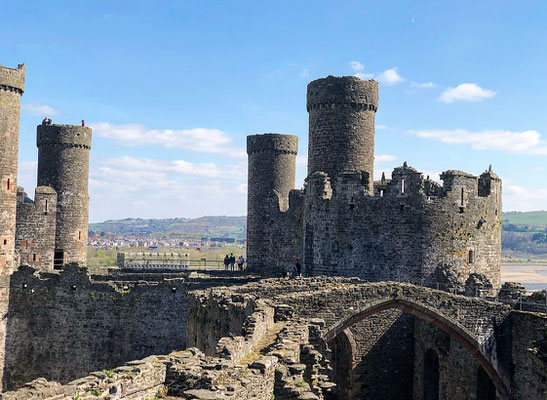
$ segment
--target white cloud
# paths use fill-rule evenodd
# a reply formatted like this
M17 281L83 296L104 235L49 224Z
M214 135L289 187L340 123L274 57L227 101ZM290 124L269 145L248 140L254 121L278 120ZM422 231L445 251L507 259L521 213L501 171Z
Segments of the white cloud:
M386 130L387 128L387 126L385 125L377 124L379 125L375 125L375 129L378 130Z
M457 144L471 144L472 148L478 150L497 150L515 153L541 155L547 155L547 141L542 140L540 133L534 130L522 131L522 132L503 130L488 130L476 132L472 132L462 129L454 130L412 130L408 132L419 137L438 140L444 143Z
M362 80L369 80L374 78L374 74L370 73L357 73L353 76L355 76L361 79Z
M309 69L305 68L303 68L300 73L300 76L303 77L308 77L310 74Z
M438 85L432 82L411 82L411 87L416 88L434 88L438 86Z
M363 80L375 79L380 83L388 85L391 85L405 81L405 78L399 75L397 71L397 67L389 69L377 74L361 72L354 74L354 76L358 77ZM364 65L360 64L363 68L359 70L364 70ZM356 69L352 67L355 71Z
M246 211L246 163L242 162L232 165L222 166L211 163L192 163L181 160L169 161L125 156L103 160L92 159L90 174L90 221L100 221L111 218L139 217L144 218L192 217L207 215L244 215Z
M496 94L496 92L491 90L485 89L473 83L463 83L454 88L450 87L444 90L438 100L445 103L451 103L457 101L469 101L476 102L485 99L494 97Z
M383 83L387 85L392 85L398 83L399 83L405 80L402 76L399 75L397 71L397 67L393 68L389 69L379 74L375 79L379 81L377 82Z
M59 114L58 110L48 105L32 102L30 103L22 104L22 109L30 114L43 117L48 116L55 116Z
M129 171L145 171L151 173L158 173L186 175L215 178L233 178L246 179L245 170L244 165L238 165L220 166L214 163L193 163L182 160L167 161L143 158L125 156L123 157L113 158L106 161L107 165L123 169Z
M37 161L23 161L19 163L18 168L18 172L17 185L24 187L26 192L32 199L34 196L34 191L36 186L37 180Z
M151 129L139 124L114 125L106 122L96 122L88 124L93 128L95 134L99 136L113 140L128 146L161 146L167 148L177 148L196 152L211 153L224 153L234 157L243 158L247 156L244 149L236 146L233 142L233 138L228 134L220 130L200 128L180 130L168 130Z
M397 157L392 155L376 155L374 161L376 163L387 162L391 162L397 160Z
M503 186L503 211L530 211L547 210L547 188L533 190L516 185L511 180L505 179L502 184Z
M357 61L351 61L349 64L352 70L353 69L355 71L363 71L365 67L364 66L363 64Z

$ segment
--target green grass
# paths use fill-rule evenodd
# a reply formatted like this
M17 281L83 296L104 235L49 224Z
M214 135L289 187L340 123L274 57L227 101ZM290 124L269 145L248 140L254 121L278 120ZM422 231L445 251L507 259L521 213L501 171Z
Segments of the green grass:
M506 223L528 225L547 225L547 211L535 211L533 212L509 213L504 213L502 217L503 222Z

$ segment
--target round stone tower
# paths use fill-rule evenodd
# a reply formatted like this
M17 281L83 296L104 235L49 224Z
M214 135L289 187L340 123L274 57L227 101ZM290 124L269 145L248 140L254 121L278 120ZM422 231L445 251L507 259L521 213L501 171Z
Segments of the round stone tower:
M310 82L307 87L307 108L309 118L308 176L316 172L326 172L333 183L339 173L345 170L356 170L364 173L362 182L368 182L368 189L372 193L374 153L374 126L375 114L378 104L378 84L375 80L364 81L354 76L337 77L330 76Z
M248 269L261 270L268 267L269 257L272 251L272 230L277 224L280 213L287 210L289 205L289 192L294 189L295 181L295 165L298 146L298 136L269 133L268 134L252 135L247 137L248 169L248 202L247 225L247 247Z
M7 68L0 65L0 186L0 275L10 274L16 266L14 246L15 242L17 191L18 143L19 136L20 100L24 90L25 82L25 67L23 63L16 69Z
M57 269L70 262L77 262L83 265L87 260L88 219L89 215L88 177L89 171L89 151L91 147L92 128L72 125L39 125L37 129L38 163L38 186L50 186L58 193L54 265Z

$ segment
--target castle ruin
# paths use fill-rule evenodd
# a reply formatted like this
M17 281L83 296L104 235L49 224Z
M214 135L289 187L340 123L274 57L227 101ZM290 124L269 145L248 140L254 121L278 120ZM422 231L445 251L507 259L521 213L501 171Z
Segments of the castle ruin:
M394 170L391 179L373 180L374 118L378 103L377 82L350 77L320 79L307 86L310 127L308 176L303 190L294 190L297 136L275 134L253 135L246 140L249 159L248 246L249 275L221 271L196 274L186 270L187 259L164 257L172 264L169 270L148 273L166 263L160 257L120 253L121 270L97 271L85 269L89 204L87 189L92 129L67 125L38 125L38 182L33 201L16 184L20 97L24 89L25 68L21 64L16 70L0 66L0 246L0 398L7 400L80 400L97 398L115 400L185 399L322 400L368 399L382 400L544 400L547 395L547 349L545 292L523 297L521 286L500 283L501 180L489 169L478 177L458 171L445 171L442 186L405 164ZM301 260L307 277L262 279L285 272L295 260Z
M363 81L355 77L329 77L310 82L307 89L307 110L309 114L308 174L303 190L294 189L295 161L297 150L297 136L273 134L249 136L247 142L249 159L248 200L248 268L267 276L279 276L298 260L302 262L305 275L327 275L360 277L369 281L398 281L461 291L479 280L484 288L500 289L501 231L501 180L490 168L478 177L461 171L449 170L441 174L442 186L406 164L393 170L391 179L373 180L374 150L374 119L378 104L378 84L374 81Z

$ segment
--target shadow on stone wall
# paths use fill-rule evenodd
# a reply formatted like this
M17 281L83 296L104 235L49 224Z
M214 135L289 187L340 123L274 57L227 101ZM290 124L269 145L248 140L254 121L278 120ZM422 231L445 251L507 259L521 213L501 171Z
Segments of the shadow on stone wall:
M59 274L40 274L30 267L21 267L11 276L7 317L3 383L3 391L12 390L38 377L65 383L94 371L113 368L131 360L139 359L155 354L167 354L172 351L184 349L186 345L187 307L187 294L189 290L234 283L227 277L191 280L187 274L181 274L179 278L165 279L158 282L150 282L117 276L115 281L95 281L88 274L87 269L71 266Z

